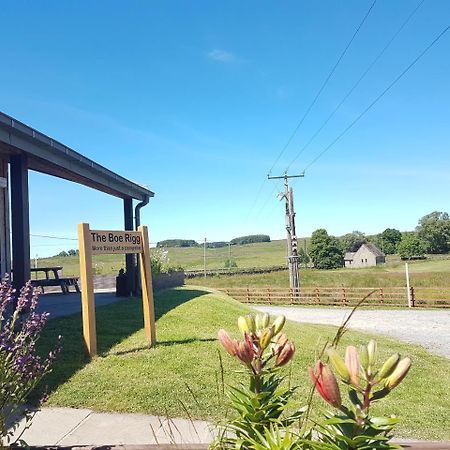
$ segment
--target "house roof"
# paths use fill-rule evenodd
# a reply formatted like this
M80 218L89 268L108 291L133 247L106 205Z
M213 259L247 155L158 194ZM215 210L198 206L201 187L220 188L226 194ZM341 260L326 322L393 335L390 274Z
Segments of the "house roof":
M374 244L370 243L366 243L362 245L364 246L370 250L375 256L385 256L385 254L377 247Z
M142 201L155 195L146 187L133 182L115 173L54 139L49 137L6 114L0 112L0 153L2 157L8 158L12 155L26 154L29 169L72 181L124 199L134 198Z

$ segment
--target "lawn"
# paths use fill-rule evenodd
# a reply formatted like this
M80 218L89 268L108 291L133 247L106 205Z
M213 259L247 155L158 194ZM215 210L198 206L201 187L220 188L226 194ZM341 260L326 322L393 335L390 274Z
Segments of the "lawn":
M49 405L91 408L97 410L135 412L183 417L200 418L214 420L224 416L226 408L222 400L218 351L217 330L223 327L237 335L236 317L249 310L226 295L197 288L185 288L161 292L156 298L157 330L158 345L151 349L145 348L141 304L137 299L126 300L97 309L97 321L99 356L90 361L84 356L81 337L81 319L79 314L50 320L41 342L42 347L48 349L58 334L64 334L63 351L56 362L53 373L46 379L50 392ZM450 383L450 361L430 354L421 348L379 337L382 359L395 351L412 357L414 365L408 378L382 404L386 413L399 415L403 420L397 430L400 437L450 440L450 401L448 387ZM335 333L334 327L288 323L286 330L298 347L292 368L292 382L301 386L297 398L298 405L304 404L310 385L306 367L313 364L317 353L327 338ZM240 366L220 349L223 360L225 382L234 383L236 369ZM343 344L368 342L369 335L351 331L344 337ZM315 399L318 405L324 406L321 399Z

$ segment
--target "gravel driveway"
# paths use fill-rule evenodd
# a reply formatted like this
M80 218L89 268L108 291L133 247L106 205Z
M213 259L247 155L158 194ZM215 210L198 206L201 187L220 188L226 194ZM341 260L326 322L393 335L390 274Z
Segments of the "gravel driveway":
M409 343L421 345L429 351L450 358L450 310L404 310L360 310L355 312L349 324L349 328L390 336ZM290 320L298 322L334 325L338 326L342 324L343 320L352 309L346 308L312 308L265 306L255 306L254 309L272 314L283 314Z

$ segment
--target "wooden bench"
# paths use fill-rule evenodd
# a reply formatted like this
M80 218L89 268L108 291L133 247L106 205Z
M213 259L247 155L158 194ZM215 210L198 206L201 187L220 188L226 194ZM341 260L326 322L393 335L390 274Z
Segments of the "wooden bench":
M78 277L62 277L64 278L48 279L43 279L31 280L32 286L41 288L42 293L45 293L44 288L47 287L60 286L63 294L67 294L70 292L69 287L74 285L75 291L79 294L80 290L78 282Z

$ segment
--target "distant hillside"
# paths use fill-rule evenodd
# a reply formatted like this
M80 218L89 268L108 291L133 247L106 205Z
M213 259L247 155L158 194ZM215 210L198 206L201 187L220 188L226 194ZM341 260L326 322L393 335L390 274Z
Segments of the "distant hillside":
M199 245L195 240L175 239L170 239L166 240L160 241L157 243L157 247L195 247Z

